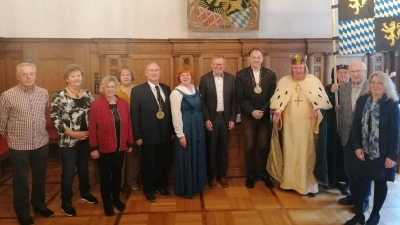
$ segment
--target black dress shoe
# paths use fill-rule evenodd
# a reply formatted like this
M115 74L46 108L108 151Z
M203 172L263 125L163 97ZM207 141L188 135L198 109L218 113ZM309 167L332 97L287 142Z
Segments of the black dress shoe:
M43 217L52 217L54 216L54 212L51 210L47 208L43 208L45 209L39 209L41 210L34 209L34 214L38 214L42 216Z
M373 215L372 212L369 218L366 222L366 225L378 225L379 223L380 217L379 213L378 215Z
M124 203L119 199L115 199L117 200L113 200L113 204L117 209L119 211L124 211L126 207Z
M19 224L22 225L33 225L34 223L32 217L28 216L30 217L18 218L18 220Z
M315 193L309 192L311 193L306 194L311 197L316 197L316 196L318 193L319 192Z
M171 195L169 191L165 188L163 188L155 190L155 192L160 194L165 197L171 197Z
M340 185L338 189L339 189L342 195L347 195L345 196L351 195L350 191L349 190L349 186L345 184L346 185Z
M156 200L155 195L153 191L147 191L149 192L145 192L146 200L150 202L155 202Z
M339 199L339 200L338 202L343 205L354 205L354 203L351 195L347 196L344 198Z
M187 193L189 194L184 194L183 197L187 199L193 199L194 198L194 194L192 193Z
M114 215L114 211L112 205L110 204L104 204L103 206L105 215L109 217L113 216Z
M261 179L265 184L266 187L270 189L274 188L274 185L270 178L271 177L265 176L263 177L261 177Z
M247 176L245 186L250 189L254 188L255 180L255 178L251 176Z
M369 203L364 203L363 206L363 213L365 213L369 208ZM352 210L353 213L357 213L355 211L355 207L353 207Z
M354 217L346 222L345 225L350 225L365 224L365 216L363 215L355 215Z

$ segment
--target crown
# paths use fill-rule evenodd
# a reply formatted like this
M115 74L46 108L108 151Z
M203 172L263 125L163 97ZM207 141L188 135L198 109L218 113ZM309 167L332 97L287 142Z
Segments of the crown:
M291 56L291 61L292 65L301 65L306 63L307 57L307 56L302 57L299 55L292 56L291 54L290 58Z

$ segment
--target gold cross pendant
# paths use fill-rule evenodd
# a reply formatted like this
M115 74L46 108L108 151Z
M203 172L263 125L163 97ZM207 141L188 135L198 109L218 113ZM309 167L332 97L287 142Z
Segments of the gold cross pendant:
M294 100L297 104L297 108L298 107L300 102L301 102L303 101L299 99L299 96L297 96L298 98Z

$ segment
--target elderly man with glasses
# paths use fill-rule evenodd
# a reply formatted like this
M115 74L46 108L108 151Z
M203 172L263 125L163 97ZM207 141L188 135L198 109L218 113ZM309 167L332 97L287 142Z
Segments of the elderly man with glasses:
M353 119L353 114L357 100L361 95L365 93L368 87L368 82L365 82L367 74L367 69L364 63L359 61L357 61L350 64L349 71L351 82L346 83L342 85L339 92L339 96L340 102L339 101L338 131L341 142L343 146L344 158L344 167L345 173L348 179L349 186L350 192L356 191L358 190L352 190L352 178L350 173L351 161L352 157L354 157L354 150L352 146L351 132L350 132ZM368 186L367 191L368 195L364 198L363 212L367 211L369 207L369 197L371 189L371 182L369 181L364 185ZM353 199L351 195L340 199L339 198L339 203L343 205L353 205Z

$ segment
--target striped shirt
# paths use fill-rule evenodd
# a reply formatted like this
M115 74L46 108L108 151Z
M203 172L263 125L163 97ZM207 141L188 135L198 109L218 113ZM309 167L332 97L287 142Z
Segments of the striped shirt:
M47 144L49 140L48 132L46 130L46 118L49 102L48 91L35 85L31 93L25 91L27 90L21 85L18 85L2 93L0 97L0 135L6 138L8 143L8 147L15 150L35 150Z

